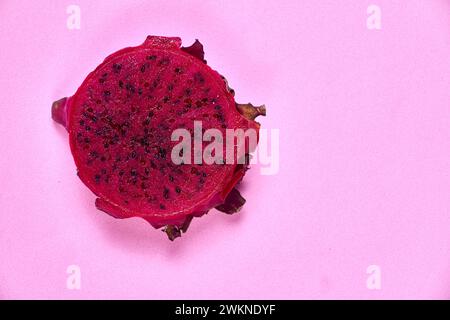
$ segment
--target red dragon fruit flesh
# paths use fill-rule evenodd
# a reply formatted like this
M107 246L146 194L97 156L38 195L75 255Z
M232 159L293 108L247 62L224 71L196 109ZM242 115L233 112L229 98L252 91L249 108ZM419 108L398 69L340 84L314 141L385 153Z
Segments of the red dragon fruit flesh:
M234 91L228 85L224 77L209 67L204 58L203 45L197 40L189 47L181 47L181 38L171 37L148 36L142 45L123 49L111 54L86 78L73 96L60 99L52 104L52 118L67 129L72 153L79 178L97 196L96 207L116 218L142 217L156 228L163 228L171 241L186 231L193 217L200 217L213 208L228 214L236 213L246 202L235 187L242 179L247 169L251 153L255 147L245 143L245 161L226 161L209 163L190 161L176 163L170 158L174 148L179 142L173 141L172 134L176 129L183 128L195 136L195 122L201 121L201 133L209 129L218 129L225 138L227 130L252 129L258 135L260 124L254 121L256 116L265 114L265 106L255 107L250 104L237 104L234 99ZM201 141L202 148L208 145L208 141Z

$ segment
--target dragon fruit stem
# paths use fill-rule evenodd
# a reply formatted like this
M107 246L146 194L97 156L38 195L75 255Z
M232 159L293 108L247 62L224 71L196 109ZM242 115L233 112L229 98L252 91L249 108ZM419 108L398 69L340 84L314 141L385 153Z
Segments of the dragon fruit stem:
M62 125L67 129L67 112L68 102L69 98L65 97L53 102L51 110L52 118L54 121Z
M226 198L224 203L216 207L214 207L218 210L227 214L233 214L241 210L246 201L241 195L239 191L235 188L233 188Z
M166 233L170 241L171 240L172 241L179 237L181 237L181 234L186 232L193 218L193 216L188 216L180 227L173 225L167 225L162 231Z
M239 112L246 118L250 120L254 120L257 116L261 115L264 116L266 115L266 106L264 105L254 107L251 103L243 104L236 103L236 106Z

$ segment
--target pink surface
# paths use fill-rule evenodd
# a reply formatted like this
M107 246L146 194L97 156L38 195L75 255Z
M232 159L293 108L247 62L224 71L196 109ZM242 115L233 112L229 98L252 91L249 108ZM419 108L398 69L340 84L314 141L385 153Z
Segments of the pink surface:
M0 6L0 99L2 106L0 121L0 298L50 298L67 299L90 298L237 298L365 298L450 298L450 0L408 1L374 0L382 11L382 30L368 30L366 25L368 1L76 1L81 9L81 30L69 30L66 26L66 1L1 1ZM241 189L248 202L242 212L230 217L214 210L201 219L194 220L188 233L173 243L141 219L116 220L94 208L94 196L77 178L65 130L50 120L50 104L59 97L73 94L86 75L110 53L125 46L141 44L147 34L180 36L187 46L197 37L205 44L208 63L225 74L237 92L237 101L267 104L269 116L261 120L263 128L280 129L280 171L275 175L261 176L257 167L250 171ZM69 290L66 286L68 265L78 265L81 270L81 290ZM381 267L381 290L369 290L366 285L368 265Z

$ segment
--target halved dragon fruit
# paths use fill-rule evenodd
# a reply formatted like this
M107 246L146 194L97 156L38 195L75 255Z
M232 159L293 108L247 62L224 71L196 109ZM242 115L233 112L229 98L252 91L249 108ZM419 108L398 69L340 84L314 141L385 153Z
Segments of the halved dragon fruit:
M191 47L181 47L181 38L149 36L142 45L119 50L106 58L84 81L73 96L55 101L52 106L52 118L66 128L69 133L70 145L80 179L97 196L96 207L116 218L142 217L157 229L163 227L171 241L186 231L192 218L204 215L212 208L231 214L239 210L245 201L235 187L244 175L248 167L249 154L255 149L246 144L246 162L190 163L173 163L171 154L178 141L171 141L174 130L183 128L194 134L194 121L202 121L202 133L209 129L218 129L225 137L227 129L259 130L260 125L254 120L257 115L265 115L265 106L255 107L250 104L237 104L234 99L234 91L228 87L225 78L209 67L204 59L203 45L197 40ZM203 148L208 142L202 141Z

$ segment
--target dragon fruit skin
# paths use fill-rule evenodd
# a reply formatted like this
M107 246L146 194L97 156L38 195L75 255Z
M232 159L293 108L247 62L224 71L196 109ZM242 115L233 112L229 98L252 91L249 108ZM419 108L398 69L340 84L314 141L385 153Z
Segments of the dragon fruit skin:
M253 119L259 115L266 115L264 106L254 107L250 104L236 104L233 91L221 75L209 67L204 59L203 47L198 40L190 47L181 47L181 38L149 36L142 45L123 49L108 56L84 81L73 96L55 101L52 106L52 119L65 126L69 134L70 146L80 179L97 196L96 207L116 218L142 217L157 229L163 227L171 240L185 232L192 218L201 216L214 208L230 214L239 210L245 202L235 187L242 179L247 169L247 164L173 164L170 158L172 147L177 143L170 140L171 133L178 128L185 128L193 132L193 120L201 120L204 129L215 128L221 130L224 137L226 129L253 129L258 132L260 125ZM254 150L245 150L248 154Z

